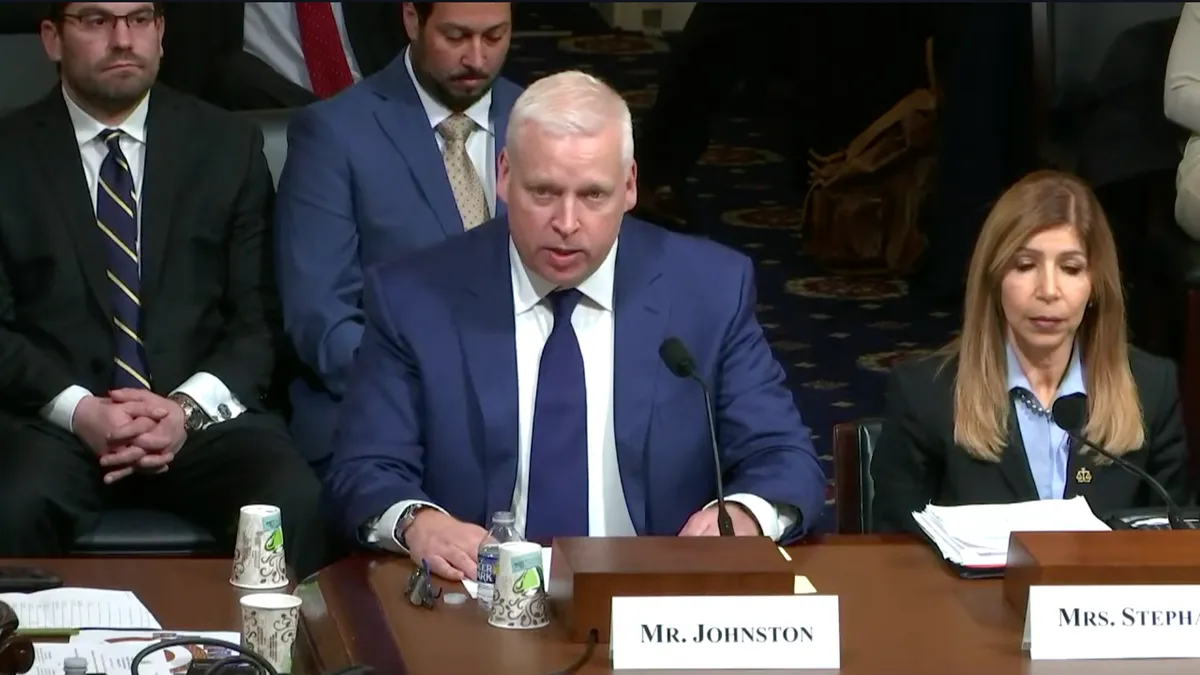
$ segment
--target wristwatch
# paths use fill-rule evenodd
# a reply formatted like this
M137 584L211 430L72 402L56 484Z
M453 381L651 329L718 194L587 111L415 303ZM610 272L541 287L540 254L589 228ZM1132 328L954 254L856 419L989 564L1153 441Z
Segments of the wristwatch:
M415 520L418 513L429 506L422 504L414 504L405 508L397 522L393 533L397 541L404 549L408 549L405 538L405 534L408 528Z
M180 393L176 393L169 396L168 398L178 404L183 412L185 420L185 429L189 434L205 428L212 422L212 418L190 397L185 394Z

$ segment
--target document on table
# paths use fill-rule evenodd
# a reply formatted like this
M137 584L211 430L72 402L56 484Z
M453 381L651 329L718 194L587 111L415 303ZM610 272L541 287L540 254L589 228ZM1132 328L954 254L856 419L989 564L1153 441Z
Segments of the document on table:
M35 643L35 660L31 675L63 675L63 661L69 657L82 657L88 660L88 672L109 675L132 675L130 666L133 658L145 645L79 644ZM161 652L157 652L144 659L139 665L139 675L171 675L165 655Z
M929 504L923 511L913 513L914 519L948 561L965 567L1003 567L1006 563L1010 535L1014 532L1042 532L1106 531L1112 529L1095 516L1084 497L1078 496L1068 500L1040 500L1008 504L985 504L948 507Z
M542 547L542 560L543 578L548 581L550 577L550 569L552 549L549 547ZM464 579L462 583L468 594L472 598L477 598L478 586L476 581L471 579Z
M19 620L19 633L78 630L84 628L135 629L160 629L161 625L133 592L125 591L64 587L27 594L15 593L0 594L0 599L14 610Z
M84 648L104 648L109 646L137 650L165 640L186 639L209 639L220 640L237 646L240 642L240 634L235 632L191 631L174 631L84 630L72 636L69 643L73 646ZM228 648L210 645L167 646L161 652L171 673L175 675L186 675L189 666L197 657L214 661L238 655L237 651Z

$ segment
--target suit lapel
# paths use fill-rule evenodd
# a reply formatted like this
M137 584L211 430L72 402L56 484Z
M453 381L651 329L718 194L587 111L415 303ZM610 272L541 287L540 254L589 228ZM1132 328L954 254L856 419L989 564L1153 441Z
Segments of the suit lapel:
M1014 404L1010 400L1009 423L1009 441L1001 456L1000 467L1001 473L1012 490L1017 501L1032 501L1040 498L1029 465L1026 451L1017 420L1017 411Z
M375 118L396 149L404 156L413 178L433 211L446 236L461 234L464 230L462 220L444 166L442 154L438 147L427 113L422 105L401 54L381 73L376 90L386 99L375 113Z
M105 314L111 316L112 311L109 284L106 278L106 250L100 231L97 226L94 206L90 201L90 191L83 168L75 133L60 88L56 85L55 89L38 104L39 112L35 137L36 161L46 183L53 194L55 204L50 207L57 211L76 250L82 271L90 290Z
M1103 492L1095 487L1110 465L1098 466L1092 461L1091 451L1087 450L1079 441L1073 439L1069 440L1069 452L1067 460L1063 499L1068 499L1078 496L1086 497L1091 505L1097 506L1098 502L1092 498L1094 491ZM1086 429L1086 417L1083 425Z
M480 267L469 274L457 320L465 361L467 378L473 390L483 427L475 437L483 440L481 461L487 486L487 516L496 511L510 509L518 466L519 418L514 309L508 252L507 221L494 221L483 226L489 230L474 235L471 242L482 250Z
M172 212L176 193L182 180L192 144L187 115L178 97L158 87L152 90L147 120L146 155L141 194L142 282L143 305L151 307L166 264L171 227L174 220Z
M614 369L613 392L614 422L619 471L629 513L636 532L645 534L647 523L647 461L649 425L653 410L656 376L661 367L657 350L664 338L669 302L659 266L661 242L647 226L627 218L623 225L617 252L614 292Z

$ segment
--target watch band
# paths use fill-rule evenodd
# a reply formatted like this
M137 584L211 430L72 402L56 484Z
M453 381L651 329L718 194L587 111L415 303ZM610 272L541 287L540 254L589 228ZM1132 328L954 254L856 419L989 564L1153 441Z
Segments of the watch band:
M209 425L212 421L206 412L190 397L184 394L179 393L170 395L169 399L177 403L180 407L184 414L185 422L185 430L189 433L201 430Z
M414 504L405 508L397 522L394 533L393 533L397 541L404 549L408 549L405 537L406 531L415 519L417 514L427 506L423 504Z

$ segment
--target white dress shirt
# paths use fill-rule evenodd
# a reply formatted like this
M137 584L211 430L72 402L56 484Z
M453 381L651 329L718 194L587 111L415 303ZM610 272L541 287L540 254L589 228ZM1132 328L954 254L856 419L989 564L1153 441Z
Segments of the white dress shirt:
M619 471L613 418L614 324L613 294L616 244L597 270L576 287L584 295L571 317L584 362L587 409L589 536L635 536L636 532L629 514ZM527 270L510 240L510 266L515 318L515 343L518 383L519 436L517 476L511 505L517 531L523 533L527 517L528 486L533 420L541 353L553 327L553 312L546 297L556 287ZM734 494L725 498L746 508L757 521L764 535L776 540L797 521L795 508L777 508L761 497L748 494ZM406 553L395 535L395 529L406 507L419 503L441 509L435 504L406 500L393 505L374 524L367 536L367 542L395 552Z
M492 93L490 88L487 93L462 113L476 123L477 128L471 132L466 141L467 154L484 188L490 215L495 216L496 194L496 171L495 132L490 115ZM423 89L417 80L413 69L409 49L405 48L404 63L429 120L440 150L444 152L445 140L436 130L438 125L454 113Z
M64 88L63 94L74 129L93 209L96 205L98 184L101 166L108 154L108 147L99 136L105 129L115 128L123 132L118 142L128 163L134 184L134 194L138 207L138 234L137 249L140 270L141 218L141 189L145 163L146 123L150 96L146 96L121 125L109 127L93 118L75 103ZM239 416L245 409L220 379L209 373L199 371L173 391L191 397L214 420L222 421ZM79 385L72 385L59 394L41 409L43 416L60 427L73 432L73 414L80 400L94 393ZM221 406L226 408L222 415Z
M260 59L283 77L308 90L312 90L311 80L301 45L299 25L294 2L248 2L244 4L243 29L243 50ZM354 81L358 82L362 76L351 47L345 25L342 3L335 1L331 4L341 43Z

